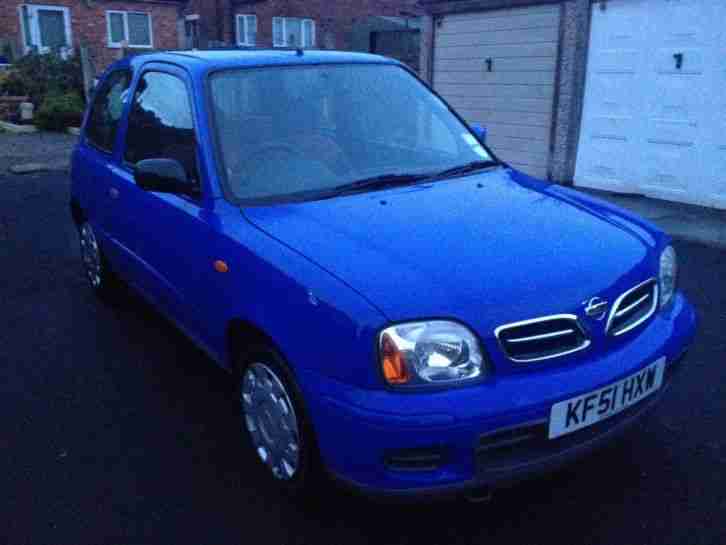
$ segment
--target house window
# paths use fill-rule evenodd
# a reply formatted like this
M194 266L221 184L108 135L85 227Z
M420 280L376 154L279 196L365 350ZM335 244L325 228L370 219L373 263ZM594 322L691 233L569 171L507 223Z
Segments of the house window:
M237 31L237 46L252 46L256 45L257 25L257 19L256 15L237 15L236 19Z
M147 13L137 12L111 11L106 11L108 39L108 46L112 48L120 48L125 41L128 47L139 48L149 48L153 47L153 39L151 15Z
M24 48L24 52L36 51L40 53L47 53L51 51L56 51L62 54L68 52L72 46L70 19L70 10L66 7L46 5L22 5L18 7Z
M315 21L311 19L305 19L285 17L273 17L273 45L276 47L297 47L310 48L315 46Z
M191 14L185 16L185 40L186 48L194 49L199 48L199 14Z

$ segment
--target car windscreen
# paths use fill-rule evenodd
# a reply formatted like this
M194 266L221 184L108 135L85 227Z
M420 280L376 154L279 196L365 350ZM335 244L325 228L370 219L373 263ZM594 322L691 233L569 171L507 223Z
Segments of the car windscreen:
M380 64L344 64L236 69L217 72L211 76L210 91L217 145L227 187L237 201L268 200L326 195L348 185L378 177L398 177L430 175L463 165L494 160L465 125L421 82L400 66Z

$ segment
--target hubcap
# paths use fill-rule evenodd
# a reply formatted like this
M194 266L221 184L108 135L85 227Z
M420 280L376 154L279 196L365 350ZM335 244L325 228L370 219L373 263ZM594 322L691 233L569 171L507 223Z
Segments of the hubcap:
M245 370L241 389L242 417L249 432L255 449L259 457L271 470L275 478L285 480L293 478L297 470L299 462L299 434L296 416L291 399L281 381L269 367L261 363L254 363Z
M101 284L101 258L99 248L93 231L90 224L86 223L81 227L80 238L81 255L84 269L87 277L93 287L98 288Z

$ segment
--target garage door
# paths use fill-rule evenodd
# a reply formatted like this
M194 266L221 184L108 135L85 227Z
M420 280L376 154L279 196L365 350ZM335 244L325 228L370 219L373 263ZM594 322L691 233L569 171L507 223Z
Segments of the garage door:
M470 123L480 123L488 128L488 142L497 154L517 168L539 177L547 177L549 165L553 102L559 33L559 7L550 5L488 12L448 15L439 20L435 27L433 80L434 88Z
M618 191L639 193L665 199L726 208L726 26L726 0L610 0L605 4L592 4L591 34L585 97L575 177L577 185Z

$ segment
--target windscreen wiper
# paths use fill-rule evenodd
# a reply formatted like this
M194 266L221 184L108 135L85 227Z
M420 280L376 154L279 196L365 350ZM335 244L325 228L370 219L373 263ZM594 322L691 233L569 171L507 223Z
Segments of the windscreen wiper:
M458 166L447 169L431 176L432 179L440 179L457 176L501 165L500 162L492 160L477 160Z
M412 184L430 178L430 174L384 174L351 182L334 187L332 190L335 194L339 194L371 190L376 190Z

